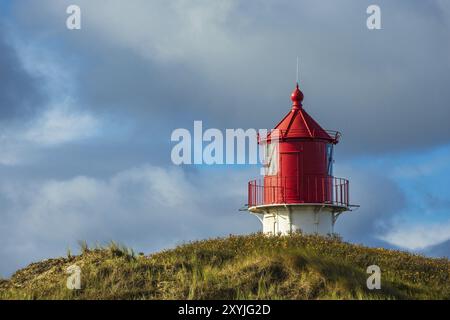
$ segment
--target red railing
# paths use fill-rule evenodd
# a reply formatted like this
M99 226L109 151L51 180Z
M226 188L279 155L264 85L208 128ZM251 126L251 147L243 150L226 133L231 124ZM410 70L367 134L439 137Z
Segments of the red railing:
M289 129L289 134L295 134L307 136L311 135L314 137L316 137L318 133L322 133L324 131L337 143L340 139L341 137L341 133L337 131L331 130L325 130L319 132L313 129L310 132L306 129ZM258 132L258 140L259 142L263 142L267 140L270 135L272 138L276 137L282 140L286 135L288 131L288 130L282 130L276 129L272 131L268 130L268 132L267 136L260 136Z
M346 179L327 176L305 176L301 181L295 177L290 177L267 179L266 177L265 183L261 180L253 180L248 183L248 207L263 205L278 204L310 203L319 204L328 204L349 207L349 181Z

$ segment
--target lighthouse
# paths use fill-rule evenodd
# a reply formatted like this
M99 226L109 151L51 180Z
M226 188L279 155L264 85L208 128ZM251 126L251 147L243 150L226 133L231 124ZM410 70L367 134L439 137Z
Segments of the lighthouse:
M308 234L318 234L322 235L333 234L336 220L340 214L350 210L349 197L349 180L342 178L333 177L333 151L341 136L339 132L324 129L307 113L302 104L304 96L298 84L291 95L292 107L288 114L266 136L259 136L258 142L265 152L264 175L262 179L253 180L248 183L248 211L260 219L264 234L285 235L298 231Z

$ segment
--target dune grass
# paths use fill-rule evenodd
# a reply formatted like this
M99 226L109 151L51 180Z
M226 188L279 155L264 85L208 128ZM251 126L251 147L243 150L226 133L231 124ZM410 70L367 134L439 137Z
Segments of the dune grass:
M15 273L10 280L0 280L0 299L450 299L450 262L446 259L432 259L399 251L365 247L343 242L337 237L308 236L296 234L290 236L268 237L260 234L245 236L233 236L189 243L148 256L137 254L130 249L112 242L108 247L89 248L86 243L81 244L82 253L76 257L69 253L67 257L47 260L33 264ZM82 290L70 290L66 288L67 268L75 264L81 268ZM368 290L366 284L368 266L374 264L381 268L381 290Z

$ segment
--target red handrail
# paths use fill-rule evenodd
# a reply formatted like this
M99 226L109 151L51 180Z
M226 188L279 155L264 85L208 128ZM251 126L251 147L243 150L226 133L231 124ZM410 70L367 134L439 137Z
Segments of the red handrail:
M335 143L338 143L341 137L341 133L339 131L331 130L320 130L320 132L314 129L311 132L306 129L296 129L282 130L276 129L272 131L269 129L267 135L261 136L259 133L257 134L258 142L263 142L272 138L284 139L288 132L291 134L304 135L306 139L311 135L316 138L317 134L325 132Z
M263 205L278 204L308 203L327 204L349 207L349 180L342 178L338 178L330 176L306 176L303 180L298 183L296 188L289 189L286 181L288 177L284 177L284 180L278 179L271 182L270 185L266 185L260 180L253 180L248 183L248 206L251 207Z

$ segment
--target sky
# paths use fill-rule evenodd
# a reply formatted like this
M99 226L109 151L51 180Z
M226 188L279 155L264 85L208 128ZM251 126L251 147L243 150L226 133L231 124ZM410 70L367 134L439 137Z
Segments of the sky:
M177 166L171 162L171 132L178 128L192 129L194 120L202 120L204 128L273 128L290 109L289 96L295 85L297 55L300 62L300 86L305 96L304 107L324 128L342 131L343 136L336 149L334 175L350 179L351 201L362 207L340 217L335 229L347 241L368 245L419 251L446 244L450 239L450 92L450 3L444 0L410 1L290 1L284 0L238 1L177 0L169 1L132 0L128 1L73 0L3 1L0 5L0 275L7 278L17 269L35 261L76 251L80 240L93 244L104 244L113 240L147 253L203 238L257 232L261 227L257 218L239 210L246 202L247 181L259 175L259 168L253 165ZM368 30L366 7L376 3L381 9L381 30ZM68 30L66 8L74 3L81 8L81 30Z

